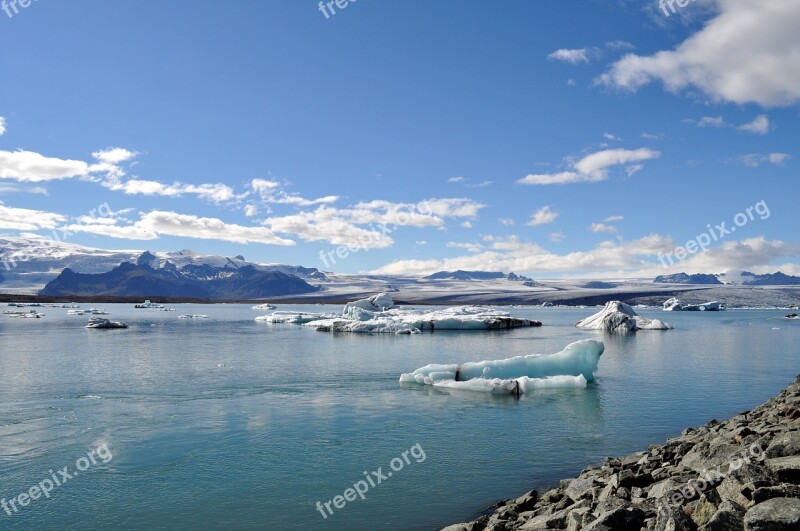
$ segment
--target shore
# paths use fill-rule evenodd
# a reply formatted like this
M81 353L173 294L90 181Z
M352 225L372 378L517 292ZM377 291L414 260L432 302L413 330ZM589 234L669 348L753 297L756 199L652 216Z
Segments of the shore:
M606 458L601 465L586 467L577 478L562 480L559 486L543 493L531 491L518 498L504 501L493 507L494 512L470 522L446 527L444 531L552 530L636 530L771 531L800 529L800 375L796 380L778 395L751 411L745 411L723 422L713 420L704 426L686 429L680 436L668 440L666 444L650 446L647 450L618 458Z

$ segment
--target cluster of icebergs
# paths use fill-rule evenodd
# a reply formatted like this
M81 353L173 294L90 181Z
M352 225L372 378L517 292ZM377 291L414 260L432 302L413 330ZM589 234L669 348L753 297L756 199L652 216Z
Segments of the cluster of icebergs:
M684 304L678 299L673 297L666 301L663 306L664 311L724 311L725 309L724 305L717 301L694 305L692 304Z
M256 320L271 323L284 323L299 324L312 327L319 331L376 334L417 334L425 331L448 330L504 330L516 328L541 326L540 322L512 317L508 312L474 306L465 306L436 310L422 311L395 307L392 297L385 292L368 298L349 303L345 306L341 316L325 314L294 312L277 312L256 318Z
M517 396L535 389L561 387L586 387L588 382L594 379L594 375L597 370L600 357L604 351L604 343L593 340L583 340L569 345L561 352L550 355L529 355L500 360L441 365L435 364L425 366L411 373L402 374L399 382L433 386L438 388L459 389Z

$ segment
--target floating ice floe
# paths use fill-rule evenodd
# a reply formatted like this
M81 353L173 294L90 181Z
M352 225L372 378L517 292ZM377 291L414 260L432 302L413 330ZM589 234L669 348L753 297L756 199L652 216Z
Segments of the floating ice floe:
M383 293L369 298L349 303L344 308L342 317L331 317L316 321L304 323L320 331L335 332L364 333L415 334L425 331L450 330L506 330L514 328L541 326L541 322L511 317L508 312L474 306L466 306L435 310L421 311L408 308L394 308L394 303L390 295Z
M664 330L673 329L670 325L657 319L649 319L638 315L630 305L617 301L612 301L607 303L603 310L575 324L578 328L587 329L604 330L612 332L626 332L640 330Z
M425 366L411 373L401 374L400 383L413 383L437 387L517 395L539 388L570 387L586 387L587 383L593 379L598 367L599 360L604 351L604 343L593 340L583 340L569 345L559 353L548 355L530 355L498 360L446 365L434 364Z
M263 304L252 306L253 311L254 310L277 310L276 306L272 305L268 303Z
M271 314L257 317L256 316L255 321L264 322L275 324L305 324L314 321L318 321L326 319L334 316L328 314L299 312L281 311L276 311Z
M725 309L724 305L717 301L694 305L692 304L685 304L676 298L671 298L665 302L663 306L664 311L724 311Z

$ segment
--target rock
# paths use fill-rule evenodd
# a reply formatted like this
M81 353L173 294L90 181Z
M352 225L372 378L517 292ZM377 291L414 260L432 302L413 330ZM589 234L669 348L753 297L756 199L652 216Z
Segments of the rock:
M567 531L577 531L583 528L584 523L586 515L590 512L590 508L585 507L574 509L569 511L567 518Z
M768 459L766 461L767 466L774 472L781 481L797 484L800 483L800 456L791 456L787 457L783 457Z
M753 503L757 504L769 499L783 497L796 498L800 498L800 486L791 484L782 483L782 484L776 486L764 487L756 489L752 494Z
M748 531L775 531L790 530L795 531L800 528L800 499L796 498L774 498L753 506L748 510L744 518L745 528Z
M684 513L682 509L675 507L664 508L660 507L653 529L657 531L693 531L697 529L696 524Z
M535 506L538 500L538 495L536 489L529 492L513 501L513 502L517 507L517 511L522 512L532 510Z
M741 531L744 526L745 509L741 506L727 500L722 502L719 508L707 524L701 527L701 531Z
M583 528L586 531L626 530L631 529L640 529L644 521L645 514L641 509L635 508L621 508L602 513L597 519Z
M711 520L717 511L717 506L710 501L703 495L697 502L691 515L691 517L697 526L702 526Z
M800 455L800 431L792 431L779 436L774 437L771 442L765 453L768 458L786 457Z
M716 489L717 492L723 500L731 501L746 507L751 504L749 499L744 494L745 486L736 479L732 477L726 477L720 485Z
M565 491L566 496L575 501L577 501L587 496L594 484L594 478L588 477L590 478L579 478L571 481Z

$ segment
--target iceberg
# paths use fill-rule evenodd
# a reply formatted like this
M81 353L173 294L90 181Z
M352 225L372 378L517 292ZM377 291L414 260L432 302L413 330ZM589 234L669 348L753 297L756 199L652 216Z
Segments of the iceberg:
M605 347L602 342L594 340L582 340L569 345L559 353L548 355L529 355L500 360L465 363L460 365L454 364L430 364L411 373L401 374L400 383L414 383L439 387L454 388L503 394L520 394L536 388L559 387L584 387L593 379Z
M394 302L391 296L386 293L381 293L368 298L347 303L343 311L343 316L358 320L365 320L362 318L358 318L363 316L361 310L369 312L382 312L394 307ZM353 317L349 317L352 313Z
M315 321L319 321L333 317L328 314L299 312L281 311L276 311L271 314L257 317L256 316L255 321L276 324L304 324Z
M716 301L695 305L682 303L679 299L673 297L666 301L663 306L664 311L724 311L725 309L724 305L720 302Z
M576 323L576 327L584 329L605 330L611 332L626 332L640 330L664 330L673 329L670 325L657 319L649 319L638 315L630 305L617 301L609 301L601 311L591 316Z
M373 334L416 334L426 331L453 330L506 330L523 327L537 327L543 324L537 321L512 317L509 313L492 309L474 306L466 306L435 310L419 311L412 308L398 308L389 294L381 293L368 298L348 303L344 308L341 316L328 314L279 311L255 318L259 322L298 324L312 327L319 331L329 332Z
M414 334L424 331L463 330L506 330L516 328L541 326L541 322L512 317L508 312L474 306L465 306L436 310L421 311L408 308L396 308L390 294L382 293L369 298L349 303L344 307L342 318L331 318L303 323L320 331L333 332L365 333Z

